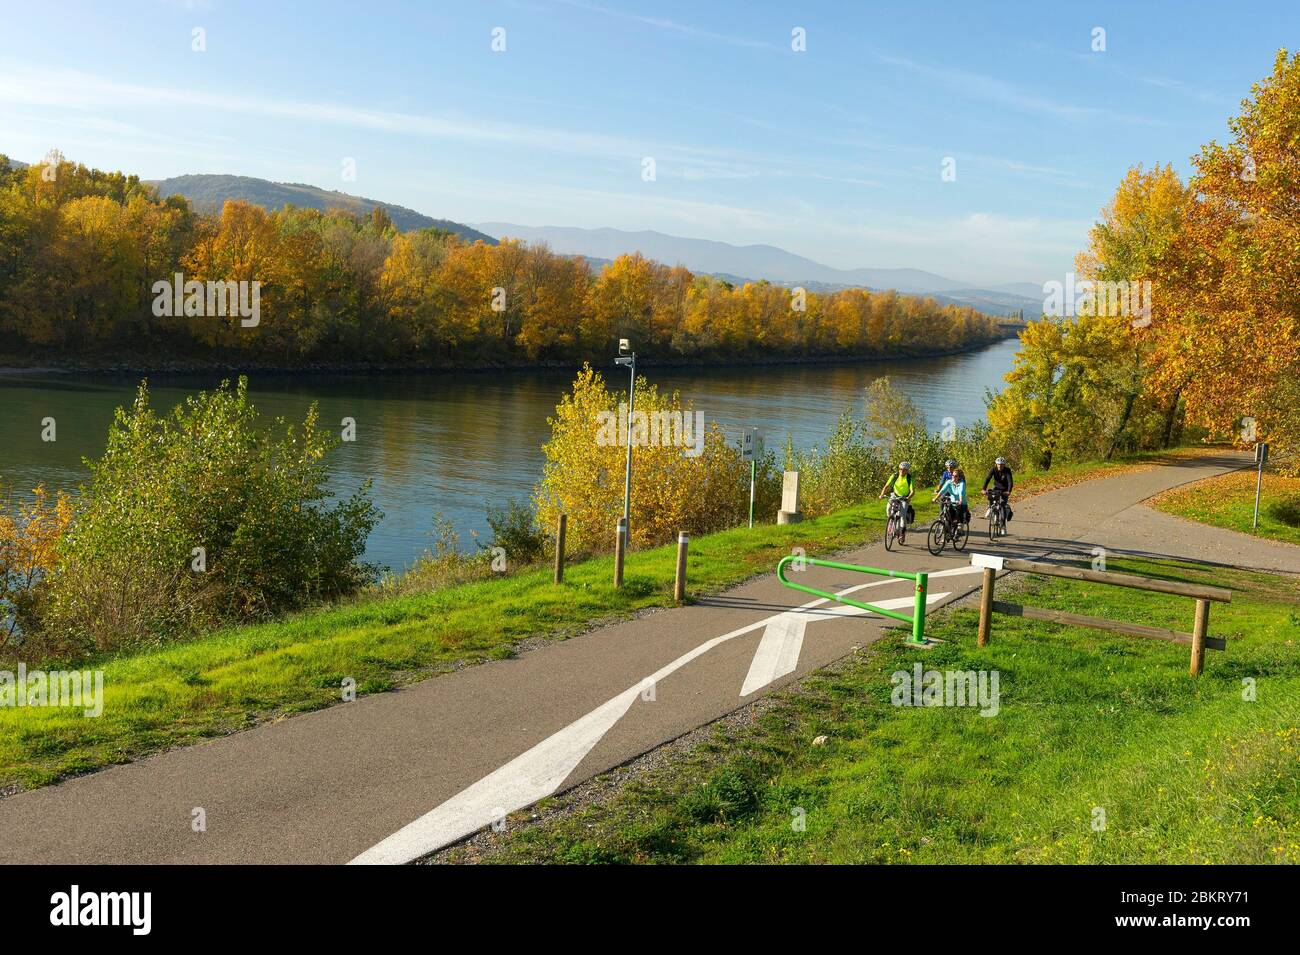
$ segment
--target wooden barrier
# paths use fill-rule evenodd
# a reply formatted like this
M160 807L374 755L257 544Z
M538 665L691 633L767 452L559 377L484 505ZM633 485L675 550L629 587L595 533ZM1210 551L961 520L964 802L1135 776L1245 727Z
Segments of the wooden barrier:
M679 604L685 602L686 567L689 535L684 532L679 533L674 589L674 601Z
M1199 676L1203 670L1205 649L1226 650L1226 639L1208 636L1210 601L1231 602L1231 591L1224 588L1180 583L1124 574L979 554L973 554L972 565L984 569L978 637L978 646L986 646L991 638L992 616L994 612L1160 640L1191 646L1190 675ZM1193 632L1186 632L998 601L994 599L996 574L999 570L1039 574L1193 598L1196 603Z
M555 557L554 562L554 584L560 584L563 580L566 538L567 514L560 513L557 520Z

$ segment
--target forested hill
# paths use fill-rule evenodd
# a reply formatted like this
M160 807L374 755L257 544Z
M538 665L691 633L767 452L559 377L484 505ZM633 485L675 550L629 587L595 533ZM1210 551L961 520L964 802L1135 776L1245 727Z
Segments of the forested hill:
M154 187L121 172L104 172L62 159L57 165L0 172L0 363L120 365L123 357L135 368L193 363L229 367L377 366L476 367L550 363L573 365L612 354L620 338L630 338L649 360L765 361L924 355L969 349L1004 338L1007 329L975 310L888 291L848 289L825 293L754 281L740 286L634 255L622 255L596 271L585 259L512 239L490 244L431 228L399 229L386 210L352 211L232 198L212 212L178 194L162 199Z
M382 207L399 231L407 231L432 227L450 232L469 242L482 241L493 246L498 240L466 225L449 220L432 218L402 206L299 183L280 183L252 177L214 174L195 174L175 177L151 183L157 187L162 197L177 194L189 199L196 209L203 212L218 212L226 200L233 199L245 201L274 212L287 204L324 211L340 209L365 217L373 208Z

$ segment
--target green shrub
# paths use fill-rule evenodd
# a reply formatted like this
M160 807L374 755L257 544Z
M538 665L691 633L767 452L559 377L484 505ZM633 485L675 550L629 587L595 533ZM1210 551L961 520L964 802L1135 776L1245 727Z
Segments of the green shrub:
M1293 496L1271 503L1268 508L1268 513L1277 520L1291 527L1300 527L1300 496Z
M502 548L511 567L525 566L539 561L546 552L547 535L537 524L533 511L527 502L511 499L503 508L489 504L486 508L486 519L493 533L490 543L482 546L489 548Z
M92 477L78 499L73 524L60 543L58 561L50 575L47 607L34 641L42 652L64 655L160 642L218 622L248 620L351 593L373 575L373 568L359 562L368 535L380 515L368 497L368 484L348 499L330 505L324 458L333 441L317 427L315 406L297 428L277 419L274 430L261 427L242 377L232 391L228 381L212 392L190 397L164 418L153 412L144 382L130 410L118 408L102 459L88 463Z
M908 460L917 485L917 499L937 486L946 459L956 459L966 475L969 498L978 497L983 479L996 457L1004 454L1014 469L1020 465L1019 449L1003 444L984 423L932 433L925 431L923 416L907 398L894 392L887 377L872 383L862 420L846 409L823 447L798 453L787 445L786 467L800 471L803 513L812 517L875 498L900 461Z
M753 814L761 805L761 791L766 785L760 771L752 764L742 762L736 765L725 765L704 782L696 786L683 795L679 805L686 818L698 824L735 822Z
M381 597L393 597L429 592L488 577L492 574L488 551L466 552L460 550L459 536L453 523L438 511L431 518L432 545L424 550L405 570L385 572L371 591Z

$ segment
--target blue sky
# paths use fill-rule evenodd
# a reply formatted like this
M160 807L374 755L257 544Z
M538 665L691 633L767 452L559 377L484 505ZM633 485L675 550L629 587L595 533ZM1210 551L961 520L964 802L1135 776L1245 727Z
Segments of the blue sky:
M774 244L836 267L916 267L983 285L1061 277L1128 165L1172 161L1184 175L1201 142L1227 136L1226 119L1270 67L1277 48L1300 46L1300 3L1275 3L723 3L530 0L448 3L282 3L217 0L12 4L0 21L0 151L31 162L55 146L71 159L157 178L193 172L233 173L342 189L458 221L646 229L729 242ZM806 31L806 52L790 48L795 27ZM1105 52L1092 52L1094 27L1105 29ZM944 157L955 158L956 180L942 181ZM491 50L495 27L505 28L505 51ZM207 50L193 51L193 29L202 28ZM655 180L642 178L644 158L654 158ZM343 179L346 159L355 160L356 180Z

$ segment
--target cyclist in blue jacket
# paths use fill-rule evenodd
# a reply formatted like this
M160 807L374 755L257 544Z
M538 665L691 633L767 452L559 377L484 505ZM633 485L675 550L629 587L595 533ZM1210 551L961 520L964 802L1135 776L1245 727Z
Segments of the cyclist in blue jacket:
M950 496L957 507L958 519L960 523L969 523L971 518L970 511L967 503L966 480L964 472L958 467L953 472L941 485L933 497L936 501L946 494Z

